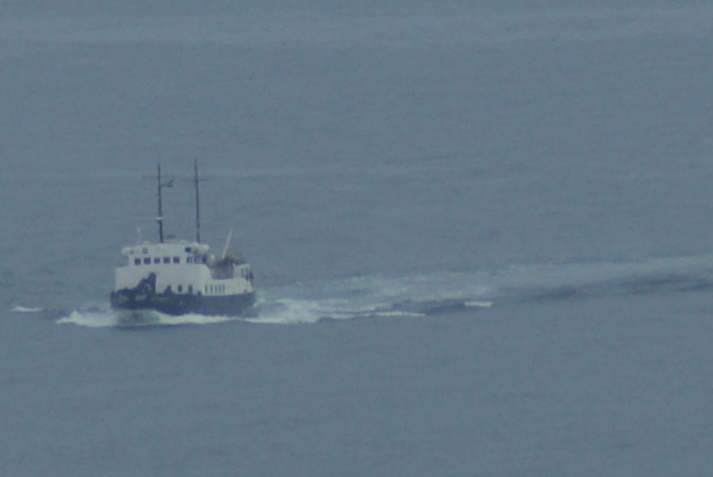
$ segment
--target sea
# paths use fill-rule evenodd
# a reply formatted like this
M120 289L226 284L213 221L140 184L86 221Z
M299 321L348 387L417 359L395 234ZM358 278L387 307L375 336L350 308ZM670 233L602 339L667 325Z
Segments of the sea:
M6 476L247 476L690 477L711 475L713 440L713 5L705 1L641 0L324 1L316 0L116 2L9 0L0 5L0 239L4 250L0 266L0 467ZM123 246L157 239L157 164L164 174L163 213L166 232L192 241L195 237L193 161L200 169L201 237L218 254L232 228L231 249L243 253L253 266L258 299L254 313L244 317L157 314L148 322L126 323L107 303Z

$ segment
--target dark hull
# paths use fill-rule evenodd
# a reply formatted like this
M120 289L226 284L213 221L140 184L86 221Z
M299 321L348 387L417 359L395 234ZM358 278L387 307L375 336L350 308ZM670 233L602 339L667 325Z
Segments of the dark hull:
M186 294L170 294L142 293L135 290L121 290L111 293L110 299L112 308L124 310L153 310L172 315L180 315L193 313L204 315L242 316L249 314L255 301L255 292L235 295L217 296L209 296Z

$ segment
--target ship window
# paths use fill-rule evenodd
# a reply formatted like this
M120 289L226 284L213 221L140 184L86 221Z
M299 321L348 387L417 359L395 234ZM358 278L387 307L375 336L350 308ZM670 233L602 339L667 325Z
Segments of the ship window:
M176 264L180 263L180 257L173 257L173 263Z
M191 294L193 293L193 287L192 285L188 285L188 293Z
M165 264L169 264L171 260L170 261L170 257L164 257L163 259L163 263Z
M157 257L158 258L154 258L154 263L158 264L161 263L161 259Z
M183 289L183 286L182 285L178 285L177 287L177 291L180 293L182 293Z
M190 257L190 256L186 258L186 263L193 263L193 257Z
M184 251L188 253L192 252L191 251L191 248L189 247L185 247Z
M140 265L141 263L141 259L137 258L135 258L134 261L134 265Z
M148 258L144 258L143 261L144 264L149 264L151 263L151 259L147 257Z

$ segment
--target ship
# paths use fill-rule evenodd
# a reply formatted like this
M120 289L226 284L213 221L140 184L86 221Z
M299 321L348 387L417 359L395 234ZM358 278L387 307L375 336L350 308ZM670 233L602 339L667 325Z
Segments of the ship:
M228 234L224 247L218 257L211 253L209 245L202 242L200 232L200 210L198 164L195 160L194 169L196 232L195 240L180 240L170 237L164 238L162 199L162 189L169 185L162 183L160 163L157 168L158 194L158 242L143 242L122 248L123 263L115 269L115 287L109 296L112 309L138 312L143 310L156 311L171 315L200 314L205 315L243 316L252 313L255 300L254 278L250 265L241 254L228 252L233 229Z

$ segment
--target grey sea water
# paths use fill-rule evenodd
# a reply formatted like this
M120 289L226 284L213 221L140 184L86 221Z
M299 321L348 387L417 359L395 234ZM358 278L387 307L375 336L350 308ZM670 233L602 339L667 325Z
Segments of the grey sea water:
M713 465L713 350L713 169L711 149L713 7L703 2L407 2L327 3L256 2L232 3L180 1L107 6L85 2L10 2L0 8L0 236L5 249L0 266L0 460L3 475L144 476L392 476L704 476ZM258 315L248 318L158 316L153 326L122 327L107 305L122 246L155 237L155 168L158 161L175 182L163 195L167 232L193 238L192 162L197 158L202 169L202 237L218 251L231 227L234 244L253 264L259 291Z

